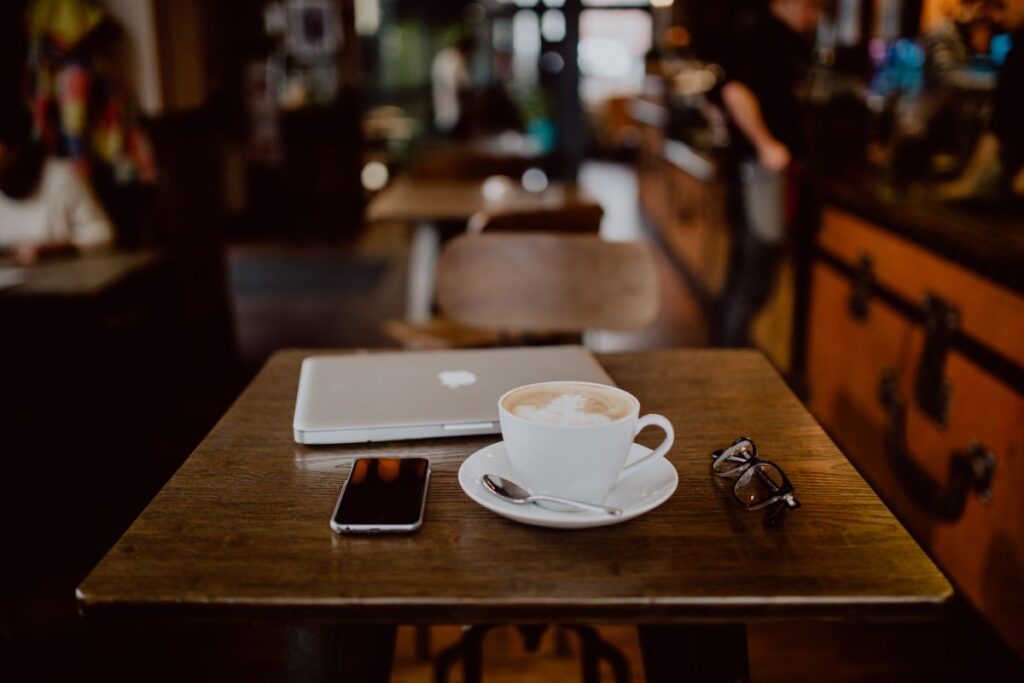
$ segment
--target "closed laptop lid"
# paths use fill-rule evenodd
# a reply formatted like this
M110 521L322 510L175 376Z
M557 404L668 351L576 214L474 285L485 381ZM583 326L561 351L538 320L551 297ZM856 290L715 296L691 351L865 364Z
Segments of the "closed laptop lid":
M362 353L308 357L302 363L293 427L299 432L456 424L498 420L497 399L514 387L541 381L570 380L614 384L589 351L580 346L556 346L500 349L382 353Z

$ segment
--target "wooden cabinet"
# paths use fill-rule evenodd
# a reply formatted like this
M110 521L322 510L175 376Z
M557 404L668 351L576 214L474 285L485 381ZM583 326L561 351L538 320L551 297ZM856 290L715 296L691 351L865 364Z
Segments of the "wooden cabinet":
M666 138L663 129L668 114L657 115L658 106L645 102L633 114L641 134L637 168L640 205L647 219L658 232L662 241L706 308L711 309L724 289L729 266L732 237L726 213L726 191L717 162L698 153L684 143ZM780 266L773 291L765 306L752 322L750 333L753 343L765 353L776 367L784 373L789 372L794 314L794 270L791 258L786 258Z
M837 209L825 209L812 270L807 355L808 400L810 408L886 502L966 596L986 616L1020 654L1024 655L1024 318L1024 295L943 257L924 244Z

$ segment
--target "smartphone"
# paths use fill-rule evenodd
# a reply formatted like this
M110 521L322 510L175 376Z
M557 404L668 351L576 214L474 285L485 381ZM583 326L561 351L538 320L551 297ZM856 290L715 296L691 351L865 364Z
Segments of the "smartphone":
M330 521L331 528L337 533L399 533L415 531L422 526L430 469L428 460L424 458L361 458L356 461L342 490Z

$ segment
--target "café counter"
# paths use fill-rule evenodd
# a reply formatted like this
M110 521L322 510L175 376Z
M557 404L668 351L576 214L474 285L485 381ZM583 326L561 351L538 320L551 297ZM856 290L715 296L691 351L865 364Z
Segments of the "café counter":
M942 203L910 199L874 182L846 180L821 183L822 208L819 228L808 251L805 328L794 335L805 340L804 375L807 405L865 477L972 604L986 616L1020 654L1024 654L1024 584L1020 580L1024 556L1024 204Z
M632 120L640 132L640 145L637 164L638 190L641 209L671 260L687 281L695 295L709 312L724 288L730 255L731 237L727 219L720 161L714 153L665 134L670 125L668 110L652 102L637 99L631 108ZM765 307L752 323L751 339L783 373L790 371L794 306L794 270L792 258L786 258L781 265L778 281Z
M943 203L920 200L884 185L875 174L852 173L830 180L815 177L821 207L801 230L793 230L773 293L751 326L751 339L804 397L811 410L869 482L973 604L984 613L1022 656L1024 647L1024 487L1024 202L997 204L980 202ZM636 100L631 116L640 133L638 175L640 206L672 259L711 315L727 274L731 242L720 162L674 132L669 110L655 102Z

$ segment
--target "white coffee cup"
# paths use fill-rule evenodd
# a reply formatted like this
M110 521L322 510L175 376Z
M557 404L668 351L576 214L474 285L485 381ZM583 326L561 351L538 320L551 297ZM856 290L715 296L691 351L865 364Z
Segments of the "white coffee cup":
M560 381L538 383L516 388L503 395L498 402L500 424L507 455L523 486L533 494L555 496L595 503L601 503L621 476L665 455L674 443L674 431L670 422L662 415L652 414L639 417L640 403L634 396L618 388L596 383ZM649 454L626 467L626 462L636 435L645 428L653 425L661 428L667 434L661 444ZM564 395L577 398L557 399L562 406L570 406L570 413L551 412L551 406L515 405L516 414L507 407L509 397L525 397L559 396ZM586 412L587 395L610 399L616 410ZM572 394L574 387L584 398ZM575 421L576 414L584 416Z

